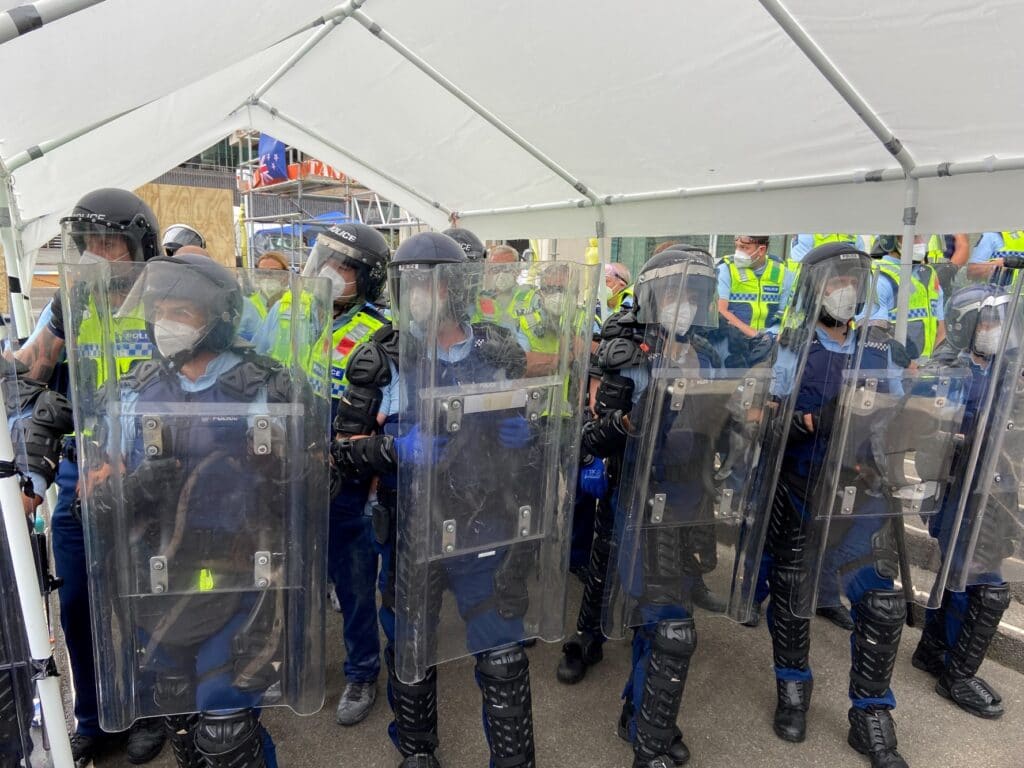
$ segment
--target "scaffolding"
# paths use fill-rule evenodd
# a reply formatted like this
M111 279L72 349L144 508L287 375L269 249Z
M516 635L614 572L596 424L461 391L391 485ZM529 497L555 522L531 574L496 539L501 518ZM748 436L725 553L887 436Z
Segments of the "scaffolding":
M241 145L243 158L237 173L242 204L241 229L244 233L245 246L241 251L250 267L255 266L261 254L274 249L288 257L295 268L301 268L319 228L343 221L357 222L379 229L394 248L405 235L425 227L423 222L399 206L347 176L341 179L325 176L304 174L264 186L253 186L252 182L258 172L260 162L255 150L260 132L240 130L231 140ZM288 148L288 158L298 162L308 158L297 149ZM340 214L336 219L328 214Z

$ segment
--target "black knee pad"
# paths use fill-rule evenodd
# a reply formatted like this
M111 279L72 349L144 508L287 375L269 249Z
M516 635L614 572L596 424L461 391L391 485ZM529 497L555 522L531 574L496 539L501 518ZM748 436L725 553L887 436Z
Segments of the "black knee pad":
M514 680L528 670L529 661L524 649L521 645L517 644L484 652L478 655L476 661L477 672L482 676L491 680L498 681Z
M259 728L259 713L253 708L224 713L201 712L195 727L195 747L205 759L208 768L265 768L262 740Z
M907 606L905 596L900 590L892 589L876 589L865 592L856 604L856 608L859 620L880 627L902 627L906 619Z
M967 592L971 602L977 602L983 610L993 613L997 613L1001 616L1009 607L1011 600L1011 594L1008 585L997 585L981 584L969 586Z
M697 645L697 634L694 619L685 619L665 620L658 622L653 636L652 645L655 649L669 656L688 659L695 652Z
M193 680L185 675L178 675L162 674L157 679L154 689L154 701L162 711L175 713L188 711L194 707L195 699L194 693L195 685Z

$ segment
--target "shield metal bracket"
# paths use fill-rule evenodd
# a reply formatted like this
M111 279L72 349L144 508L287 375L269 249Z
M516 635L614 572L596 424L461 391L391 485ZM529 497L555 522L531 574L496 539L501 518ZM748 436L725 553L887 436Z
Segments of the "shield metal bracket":
M935 399L935 406L940 408L944 406L948 399L950 384L950 379L947 377L940 377L936 386Z
M168 574L166 557L162 556L154 556L149 559L150 581L150 590L155 594L163 594L167 592L168 586Z
M858 408L862 410L871 410L877 393L878 382L877 378L872 377L866 379L858 391L860 398Z
M460 428L464 410L464 402L462 397L452 397L442 403L442 416L444 425L446 432L451 433L458 432Z
M164 450L162 438L163 436L163 427L162 418L155 416L144 416L142 420L142 432L144 447L144 451L147 458L155 458L163 455Z
M666 494L662 493L657 493L648 501L651 508L651 522L655 524L659 524L663 522L666 502Z
M857 492L855 486L847 486L843 489L841 507L841 515L846 516L853 514L855 506Z
M270 551L258 551L254 553L254 584L257 589L265 589L271 586L271 566L272 560Z
M524 505L519 508L519 512L517 520L517 533L519 538L523 538L530 535L531 527L532 507L528 505Z
M721 518L729 517L732 513L732 507L734 494L734 490L730 488L724 488L722 492L717 504L716 517Z
M547 406L547 398L548 392L546 387L532 387L527 389L527 393L525 407L525 418L531 422L537 422Z
M676 411L681 411L684 403L688 381L684 378L676 378L668 389L671 398L670 405L671 410Z
M752 408L754 395L756 391L757 379L749 377L744 379L743 390L743 399L741 400L741 404L744 409L748 409Z
M252 447L254 455L259 456L266 456L270 454L272 445L272 438L270 426L270 420L268 416L262 415L255 417L253 424L252 435Z
M454 519L443 520L442 527L442 550L444 554L451 554L455 552L456 544L457 525Z

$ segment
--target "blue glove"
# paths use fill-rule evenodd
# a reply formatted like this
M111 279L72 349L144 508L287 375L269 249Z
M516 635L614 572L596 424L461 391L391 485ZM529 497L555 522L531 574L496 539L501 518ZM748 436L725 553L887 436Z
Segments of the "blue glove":
M403 435L394 439L395 452L399 462L419 466L426 464L432 455L435 459L447 444L448 438L442 435L431 436L423 435L420 430L419 425L415 425L410 431Z
M503 419L499 424L498 434L501 445L506 448L513 449L521 449L530 445L533 439L533 435L529 423L524 417L518 415Z
M603 498L607 494L609 486L605 465L602 459L594 457L591 461L581 467L578 476L578 488L581 493L597 499Z

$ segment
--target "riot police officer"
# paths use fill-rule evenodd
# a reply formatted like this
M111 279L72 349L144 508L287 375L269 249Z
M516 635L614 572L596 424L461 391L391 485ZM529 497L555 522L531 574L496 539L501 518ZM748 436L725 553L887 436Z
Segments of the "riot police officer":
M755 440L737 440L732 457L721 441L735 425L757 435L757 427L747 423L747 413L757 413L758 383L745 371L740 383L723 374L722 360L705 334L718 327L716 277L712 256L699 248L677 245L649 259L637 279L635 313L615 314L605 323L599 361L603 374L597 397L598 418L583 427L583 451L614 460L622 474L615 500L614 536L610 555L599 550L595 539L595 554L608 560L603 609L606 635L633 626L633 665L625 689L619 734L633 743L635 768L655 768L686 763L690 754L676 722L696 639L694 587L711 574L732 580L733 564L719 561L715 522L760 506L745 486L729 486L733 468L740 477L753 478L755 473L741 470L753 459ZM567 645L566 662L579 656L585 666L600 658L592 627L584 625L589 595L596 586L587 581L577 637ZM767 394L767 368L760 384L760 398ZM592 558L589 580L601 580Z
M825 472L825 458L837 429L837 408L845 371L860 368L898 373L909 361L903 348L877 328L855 331L852 323L873 296L870 258L850 243L835 242L816 247L803 261L796 294L775 367L772 389L780 414L786 414L785 403L793 396L792 420L779 419L777 429L787 436L768 532L759 600L770 598L767 617L772 637L778 700L774 721L775 734L787 741L803 742L813 682L809 661L810 641L809 607L816 602L815 589L829 590L837 576L853 606L852 654L848 743L871 759L873 768L902 768L907 765L897 751L895 729L890 712L896 701L889 686L906 611L905 595L893 587L895 552L882 494L860 492L858 503L875 504L875 510L862 509L820 536L815 508L817 483ZM855 490L863 476L849 482Z
M373 544L371 518L364 514L370 492L369 483L350 480L338 487L331 506L328 546L328 569L338 608L344 617L343 631L346 654L344 669L347 682L336 709L336 721L342 726L352 726L366 718L376 701L376 682L380 669L380 653L375 594L378 560ZM345 437L366 432L370 427L343 396L347 386L346 371L352 351L388 323L388 314L375 304L385 285L390 249L382 235L372 227L357 223L346 223L327 228L318 237L302 273L308 277L327 277L332 287L330 361L308 360L309 367L329 363L333 416L344 413L339 426ZM290 347L293 307L297 304L309 305L310 296L295 297L289 290L276 302L253 342L258 350L280 360ZM316 339L307 339L310 348L316 345ZM356 421L353 425L350 416L354 413Z
M379 474L375 527L384 552L381 580L381 622L388 640L389 697L395 717L388 730L407 768L438 766L436 663L470 653L476 656L476 677L482 693L484 721L493 766L535 766L528 659L520 641L527 638L525 616L546 602L544 595L564 595L564 570L543 553L555 538L541 529L545 495L557 501L560 478L571 472L560 453L574 424L578 441L578 419L544 418L543 412L566 397L561 382L525 399L533 418L526 418L513 395L526 369L526 339L496 324L470 322L481 280L480 269L473 270L457 243L442 234L426 233L411 237L397 249L391 268L391 294L402 330L384 329L354 354L348 372L353 391L386 419L383 434L336 442L331 453L344 474ZM458 627L446 627L441 600L445 590L452 592L459 613ZM556 580L545 589L529 586L547 575ZM538 624L561 623L562 613ZM476 386L490 394L475 400ZM579 340L584 343L586 329L580 326ZM542 439L541 430L555 430Z
M1008 527L995 499L990 501L991 512L979 503L982 469L966 465L974 441L999 440L998 428L985 423L986 402L993 397L993 388L1005 383L1011 369L996 357L1004 334L1014 323L1008 312L1012 298L1006 289L980 283L959 289L952 295L946 309L947 335L926 368L948 373L969 372L967 416L960 431L968 440L956 446L959 469L938 513L928 518L929 533L936 538L944 558L964 559L972 526L977 526L993 543L987 548L992 551L1002 548L997 539L1015 537L1012 524ZM912 659L914 666L938 678L934 689L970 714L990 720L1002 716L1004 709L1001 695L977 674L1011 598L1009 588L1001 573L997 557L968 577L965 590L947 582L939 606L926 612L925 627ZM1016 493L1010 493L1013 508L1017 507ZM967 507L964 516L958 516L961 505ZM957 562L954 569L963 570L965 563Z
M167 256L174 256L180 248L187 246L194 246L202 249L206 249L206 240L198 230L189 225L180 223L172 225L166 229L162 241L162 248Z
M71 739L73 756L79 761L88 761L101 750L107 737L100 728L97 709L86 557L77 493L78 481L77 450L73 439L67 439L57 471L58 502L51 518L52 540L56 572L63 582L59 590L60 616L74 678L76 730ZM125 264L140 263L162 254L158 223L149 206L137 196L122 189L99 189L85 195L61 222L65 264L101 260ZM55 391L67 394L70 387L64 362L65 324L60 291L42 312L32 335L15 355L31 379L49 383ZM152 347L141 316L127 315L115 321L116 368L123 373L136 361L151 358ZM128 742L128 759L134 763L144 763L158 756L164 740L163 727L158 720L141 720L133 725ZM82 337L75 340L83 349L95 349L101 338L97 324L84 323ZM123 298L129 288L124 275L113 272L111 278L112 296ZM105 373L105 364L97 367L97 377L90 382L79 382L80 387L99 386ZM36 483L39 494L46 486Z

